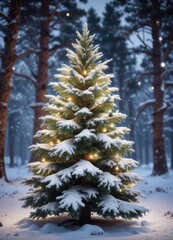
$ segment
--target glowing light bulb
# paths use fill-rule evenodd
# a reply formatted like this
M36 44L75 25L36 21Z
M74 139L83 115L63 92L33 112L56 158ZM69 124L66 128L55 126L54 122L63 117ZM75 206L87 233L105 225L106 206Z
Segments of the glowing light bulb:
M102 132L107 132L107 128L103 128Z
M86 75L87 73L86 69L85 71L84 69L83 74Z
M89 159L92 159L90 160L94 159L94 155L92 154L90 154L89 157Z
M130 183L132 184L129 186L133 187L137 184L133 183Z
M157 19L156 24L159 25L160 23L159 19L158 21Z
M140 81L136 84L139 86L141 86L141 82Z
M119 169L118 165L117 167L116 165L115 170L118 171Z
M38 190L41 190L43 188L40 186L39 185Z
M119 188L119 192L122 192L121 188L120 190Z
M159 39L160 42L164 39L160 36Z
M58 138L57 143L60 143L60 140Z
M114 126L113 122L112 124L111 122L110 127L113 128Z
M52 141L51 140L50 144L52 147L54 145Z
M96 153L95 152L94 157L98 157L98 154Z
M71 101L73 99L70 97L69 96L68 101Z
M165 62L161 62L161 64L160 64L163 69L165 66Z
M70 13L66 13L66 16L69 17L70 15Z
M45 162L46 161L45 158L42 158L42 162Z

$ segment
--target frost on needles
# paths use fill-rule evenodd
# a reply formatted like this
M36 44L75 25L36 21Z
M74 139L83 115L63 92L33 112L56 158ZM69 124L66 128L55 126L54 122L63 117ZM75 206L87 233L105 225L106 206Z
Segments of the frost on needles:
M40 158L40 162L36 162L28 164L28 168L33 172L33 176L25 180L25 184L31 186L29 193L23 198L24 202L24 207L30 207L35 210L31 213L31 218L44 218L51 215L69 214L71 217L79 220L80 224L91 223L91 212L104 218L114 218L121 217L127 219L137 218L146 213L147 209L137 204L140 192L132 189L136 182L142 179L132 171L139 165L134 159L127 158L127 154L133 151L132 146L132 142L124 139L124 135L128 133L129 129L125 127L120 127L119 124L126 116L120 113L116 108L115 100L119 100L118 94L112 94L119 89L110 86L111 82L112 74L106 74L105 71L110 60L104 62L100 61L102 55L99 51L99 46L92 43L94 35L90 36L85 23L82 35L77 31L77 39L75 44L73 44L74 51L67 49L67 56L69 60L69 65L63 65L55 76L57 81L51 83L56 95L47 95L49 102L44 108L47 113L42 119L43 121L42 128L37 132L36 136L39 140L37 144L31 146L30 149L36 153Z

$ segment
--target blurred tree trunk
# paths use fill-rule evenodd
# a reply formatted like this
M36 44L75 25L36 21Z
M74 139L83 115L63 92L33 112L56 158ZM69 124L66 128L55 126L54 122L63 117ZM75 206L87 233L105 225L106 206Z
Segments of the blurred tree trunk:
M8 113L8 101L10 92L12 75L13 75L13 68L16 58L16 45L18 36L18 32L20 23L20 18L21 0L14 0L16 1L11 0L10 2L9 9L8 18L7 16L8 22L7 33L5 39L5 46L3 51L2 52L1 72L0 73L1 78L0 85L0 139L0 178L4 177L7 181L7 177L5 171L5 165L4 161L5 151L5 143L6 129L6 125Z
M40 128L41 122L39 118L45 113L42 111L42 107L43 107L46 101L45 94L47 94L48 78L48 69L49 49L49 1L45 0L42 0L41 5L41 15L42 21L41 19L40 34L40 51L38 55L38 73L36 91L35 101L35 106L33 106L34 112L34 120L33 137ZM33 153L31 156L30 162L38 161L39 159ZM35 144L37 140L34 137L32 143Z
M168 169L166 159L165 151L163 127L163 121L164 113L165 109L163 108L164 98L163 100L164 94L164 93L161 87L162 86L162 82L161 53L161 44L159 40L160 34L161 19L160 18L161 14L160 9L160 4L158 0L154 1L152 1L152 14L153 18L152 21L152 28L153 50L152 54L153 70L153 76L154 96L155 100L153 108L153 143L154 159L154 163L152 175L159 175L164 174L168 172Z

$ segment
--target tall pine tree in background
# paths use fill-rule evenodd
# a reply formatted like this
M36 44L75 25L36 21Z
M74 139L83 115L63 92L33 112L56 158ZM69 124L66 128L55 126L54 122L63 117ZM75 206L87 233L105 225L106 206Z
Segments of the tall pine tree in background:
M118 90L109 86L114 75L103 73L108 68L107 64L110 60L101 63L102 53L98 52L99 47L92 44L94 35L90 36L86 24L83 30L83 34L77 33L78 39L73 46L76 51L68 50L67 56L70 61L70 65L64 65L55 76L59 81L51 83L57 95L55 96L51 95L47 96L50 100L45 109L48 113L43 119L43 129L37 132L36 137L40 139L40 142L31 146L31 150L35 152L42 158L42 162L29 163L29 168L35 175L25 180L25 184L32 186L31 190L23 199L25 202L23 207L31 207L36 210L30 214L32 218L37 218L67 213L74 218L79 219L79 224L91 223L91 213L95 213L105 218L109 217L113 218L118 217L122 217L128 219L137 218L145 213L147 209L135 204L140 193L130 188L141 178L136 174L131 171L137 166L137 162L124 156L128 153L132 151L132 142L124 140L123 137L129 130L124 127L118 127L118 125L126 116L115 110L116 106L113 100L118 100L119 96L111 93Z

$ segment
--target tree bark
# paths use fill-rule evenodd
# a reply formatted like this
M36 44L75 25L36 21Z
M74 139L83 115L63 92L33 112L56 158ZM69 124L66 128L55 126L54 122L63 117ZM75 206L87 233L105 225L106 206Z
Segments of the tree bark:
M47 94L48 78L48 69L49 49L49 1L45 0L42 0L41 5L41 16L40 35L40 47L41 51L38 55L38 74L36 90L35 102L36 102L35 106L33 107L34 113L34 120L33 135L37 134L36 133L40 128L41 124L41 120L39 119L44 113L42 109L42 108L46 101L45 94ZM33 153L31 156L30 162L38 161L39 159L40 158L36 157ZM32 144L35 144L37 140L33 138Z
M91 208L90 203L86 203L84 208L82 208L80 215L79 223L80 225L89 224L91 223Z
M2 53L2 59L0 77L1 75L0 88L0 141L0 178L4 177L7 181L7 176L6 176L4 159L5 151L5 143L6 129L6 125L8 113L8 102L11 86L11 80L13 73L13 68L16 58L16 45L18 36L18 32L20 23L20 18L21 0L14 0L16 1L11 0L10 3L8 17L10 19L7 30L7 34L5 38L5 45L4 49Z
M160 10L160 4L158 0L155 1L152 1L152 17L153 15L152 24L152 29L153 49L152 58L154 75L153 75L154 97L156 101L154 102L153 109L153 143L154 159L154 163L152 175L159 175L164 174L168 172L168 170L165 153L165 149L163 131L163 118L164 114L163 103L164 92L161 90L162 82L161 73L162 75L161 60L161 45L159 40L160 34L161 19L160 18L161 15Z

